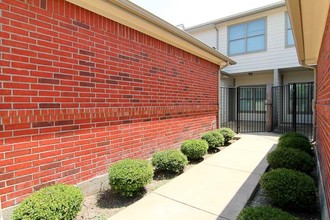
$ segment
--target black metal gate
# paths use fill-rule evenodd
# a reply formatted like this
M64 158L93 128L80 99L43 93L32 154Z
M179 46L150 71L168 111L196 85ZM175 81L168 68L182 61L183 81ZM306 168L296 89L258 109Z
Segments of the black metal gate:
M304 134L312 140L313 134L313 109L312 107L314 83L297 83L287 85L272 87L272 131L278 133L285 133L291 131L295 131ZM262 132L266 131L266 111L265 107L266 99L266 87L236 87L234 88L220 87L221 101L220 105L221 109L220 127L228 127L232 129L236 132Z
M272 128L273 132L280 133L285 133L291 131L295 131L304 134L312 140L313 132L313 110L312 106L313 96L314 83L295 83L293 84L274 87L272 89L272 101L273 105L272 112Z
M266 87L239 87L231 88L223 87L220 88L221 98L221 123L220 127L228 127L232 129L237 133L244 132L264 132L266 127L265 125L266 121L265 101L266 99Z

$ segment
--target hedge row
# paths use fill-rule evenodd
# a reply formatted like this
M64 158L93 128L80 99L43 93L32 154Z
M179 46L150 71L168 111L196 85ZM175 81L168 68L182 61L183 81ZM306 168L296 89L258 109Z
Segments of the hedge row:
M280 136L277 148L272 152L267 155L267 160L272 170L262 175L260 182L261 188L265 190L267 196L273 205L287 210L310 211L314 211L316 207L317 201L315 181L310 175L314 170L316 165L315 158L312 157L313 154L312 147L307 136L294 132L290 132ZM287 213L280 210L269 207L248 207L241 212L238 219L242 220L247 219L296 219L296 218Z
M206 154L208 149L214 149L219 147L233 138L235 134L231 129L223 128L223 129L208 132L202 135L201 140L190 140L184 141L181 147L181 151L172 149L155 153L152 158L151 163L147 160L133 159L124 159L112 165L108 170L109 176L109 184L113 190L123 196L133 196L140 192L145 186L153 180L154 170L176 173L179 173L183 171L189 160L196 160L201 158ZM76 187L68 185L58 184L52 186L46 187L34 193L23 201L14 211L13 216L13 220L30 219L66 219L70 220L75 218L81 209L83 198L82 192Z
M116 192L124 196L133 196L143 189L145 185L149 183L152 180L154 171L158 171L174 173L178 173L183 172L184 168L188 163L188 160L198 160L202 159L209 149L213 149L219 147L233 138L235 134L231 129L224 128L222 129L208 132L202 135L201 140L187 140L182 143L180 150L172 149L157 152L152 156L151 163L147 161L128 159L120 161L113 165L109 169L109 182L112 189ZM154 166L152 170L151 164Z

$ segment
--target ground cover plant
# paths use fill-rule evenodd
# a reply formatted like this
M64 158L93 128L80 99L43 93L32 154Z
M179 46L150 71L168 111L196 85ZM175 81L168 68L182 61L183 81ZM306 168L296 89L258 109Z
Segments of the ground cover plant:
M257 207L247 207L242 210L239 215L237 219L238 220L297 220L299 219L295 217L288 213L281 210L280 209L269 206L259 206Z
M218 130L220 134L224 137L224 142L225 144L229 142L229 141L233 139L236 134L232 129L228 128L221 128Z
M183 171L185 166L188 164L188 160L186 155L183 154L180 150L174 149L170 149L162 151L154 153L152 159L152 164L155 168L156 171L163 171L168 172L179 173Z
M291 137L299 137L305 139L307 141L309 141L309 138L307 136L297 132L295 132L291 131L293 132L288 132L284 134L283 134L279 137L279 141L283 141L281 140Z
M277 148L277 149L267 155L267 160L272 169L280 168L284 168L291 169L307 173L307 174L311 174L311 172L315 169L316 163L314 159L310 155L305 152L298 149L290 148Z
M133 196L142 190L144 186L151 182L153 177L153 168L149 161L138 159L124 159L112 165L109 169L109 183L112 189L116 192L123 196Z
M181 146L181 152L187 156L189 160L198 160L202 159L205 154L207 153L208 147L208 143L204 140L185 140Z
M291 209L291 208L299 210L313 210L317 202L316 197L316 187L312 178L306 174L301 172L283 168L272 170L262 175L260 182L261 188L264 189L268 197L275 206Z
M25 220L32 219L62 220L60 219L70 220L75 219L78 213L81 209L83 198L84 198L82 192L76 187L70 185L58 184L54 185L40 189L22 201L18 207L14 209L13 216L13 220Z
M301 137L286 137L278 142L277 148L291 148L298 149L304 151L309 154L312 155L313 153L312 151L310 142L305 139Z
M201 138L201 139L206 141L208 143L209 149L209 150L213 150L218 148L219 147L224 144L224 137L217 131L210 131L208 132L203 134Z

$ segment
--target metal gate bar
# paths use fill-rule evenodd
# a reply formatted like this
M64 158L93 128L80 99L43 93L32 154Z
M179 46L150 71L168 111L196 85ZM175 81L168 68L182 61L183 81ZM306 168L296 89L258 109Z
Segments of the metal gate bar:
M265 102L266 96L266 87L243 87L229 88L223 87L220 88L221 100L221 122L220 127L228 127L232 129L237 133L248 132L264 132L266 128L265 124L266 122Z
M272 128L273 132L280 133L285 133L291 131L299 132L307 136L311 139L313 136L313 111L312 107L313 93L314 83L295 83L293 84L285 85L281 86L273 87L272 91L273 103Z

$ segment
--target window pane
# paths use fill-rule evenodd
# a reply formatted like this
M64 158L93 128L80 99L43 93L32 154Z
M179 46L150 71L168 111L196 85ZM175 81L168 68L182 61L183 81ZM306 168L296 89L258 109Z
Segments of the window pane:
M251 111L253 110L252 106L253 100L240 100L240 110L245 111Z
M289 18L288 14L286 14L285 18L286 16L286 19L287 29L291 29L290 19Z
M247 50L248 52L261 50L265 49L265 39L264 35L260 35L262 36L251 37L247 39Z
M265 107L265 101L263 100L256 100L255 106L256 105L255 107L256 111L265 111L266 110Z
M232 41L230 40L235 40L240 39L245 37L245 24L238 24L240 25L236 25L229 27L229 40Z
M248 37L264 34L265 30L265 20L261 19L263 20L258 20L250 22L247 25L247 35Z
M253 97L253 92L252 88L241 88L240 99L252 99Z
M231 41L229 44L229 53L232 54L244 53L245 51L245 40L243 39L241 40Z
M265 89L263 88L256 88L256 99L262 100L266 99Z
M287 31L287 44L288 46L293 45L294 45L294 40L292 30L291 29Z

